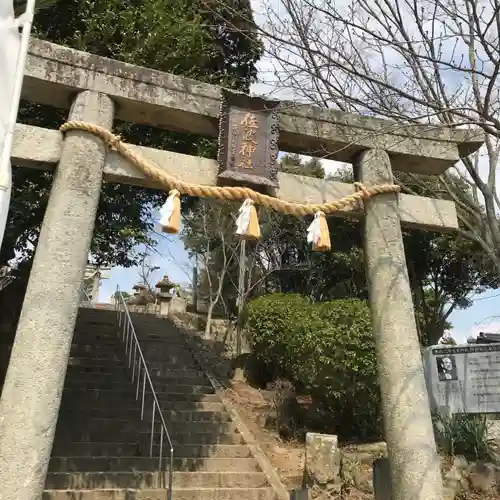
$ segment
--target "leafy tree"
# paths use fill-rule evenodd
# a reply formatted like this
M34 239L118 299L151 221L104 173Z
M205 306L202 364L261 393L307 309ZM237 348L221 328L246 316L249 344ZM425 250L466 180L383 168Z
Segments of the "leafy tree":
M454 310L467 308L473 305L469 295L483 292L490 288L497 288L500 283L495 269L476 243L460 235L441 234L437 235L422 231L413 231L405 234L404 238L410 277L419 321L421 339L424 344L435 344L449 327L449 317Z
M53 3L38 11L35 17L33 33L37 37L85 51L131 63L223 85L247 92L256 75L255 64L261 54L261 48L254 31L249 0L233 0L230 21L203 7L201 0L151 0L147 2L132 0L65 0ZM93 261L98 264L130 266L137 262L131 250L138 245L149 246L153 244L151 215L165 197L161 192L105 182L102 189L91 252ZM19 273L25 284L46 207L52 180L52 173L28 169L14 168L12 201L6 233L0 254L0 263L4 264L14 257L14 251L24 263L19 266ZM116 129L128 142L192 154L215 155L216 142L186 134L163 131L144 125L116 123ZM19 122L50 128L58 128L66 119L68 113L51 107L22 102L19 114ZM16 295L17 310L22 302L22 296ZM22 10L22 2L17 2L17 13Z
M198 296L206 300L208 304L207 321L205 327L205 335L209 337L213 314L219 309L225 309L230 315L233 304L228 304L234 297L235 284L228 277L229 273L236 273L237 265L235 261L236 252L241 242L235 233L235 213L237 208L234 203L211 200L199 200L196 210L191 210L186 213L182 233L184 243L191 256L195 255L202 268L200 274L199 283L193 285L198 287Z
M202 2L187 0L153 0L149 2L106 0L69 0L62 2L54 2L37 12L34 25L34 34L41 38L100 55L227 86L247 92L256 75L255 63L262 53L250 22L238 23L238 30L230 27L241 18L247 20L252 18L249 1L237 1L231 17L227 22L210 10L202 9ZM129 251L138 244L153 244L150 236L152 211L164 198L159 192L120 185L104 184L92 248L92 255L98 263L131 266L134 262ZM25 241L35 243L47 198L38 196L38 191L47 194L52 177L48 173L15 169L12 202L12 216L9 220L10 231L2 252L3 262L11 258L14 246L25 249ZM214 142L182 134L160 131L149 127L130 124L120 124L116 129L130 141L138 144L171 149L190 154L215 154ZM23 103L19 113L20 121L49 128L56 128L64 122L66 113L46 106ZM23 227L11 223L23 216ZM29 184L32 195L31 200L25 189ZM18 211L16 204L21 196L22 206ZM34 208L30 213L29 204Z
M284 154L280 161L280 167L281 171L293 174L297 174L324 179L325 173L320 161L318 158L312 157L308 160L304 162L298 154Z

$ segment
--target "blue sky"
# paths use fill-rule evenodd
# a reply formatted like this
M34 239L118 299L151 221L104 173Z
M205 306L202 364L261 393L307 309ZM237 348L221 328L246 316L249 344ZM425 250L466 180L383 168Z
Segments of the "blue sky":
M474 302L472 307L461 311L457 311L452 314L450 319L454 327L452 334L457 341L464 341L468 335L477 334L481 331L490 332L500 332L500 291L496 290L492 290L484 294L478 295L473 298Z

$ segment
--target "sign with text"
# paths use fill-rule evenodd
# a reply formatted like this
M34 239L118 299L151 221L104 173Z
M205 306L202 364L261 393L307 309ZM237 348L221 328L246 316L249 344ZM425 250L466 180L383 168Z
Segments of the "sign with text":
M277 165L279 126L278 121L278 101L271 101L261 98L252 97L222 89L221 94L221 107L219 129L219 149L218 153L219 173L219 179L231 180L237 183L245 183L263 187L277 187Z
M477 344L465 346L433 346L425 349L423 357L427 387L432 409L441 413L453 414L458 413L500 413L500 345L494 344Z

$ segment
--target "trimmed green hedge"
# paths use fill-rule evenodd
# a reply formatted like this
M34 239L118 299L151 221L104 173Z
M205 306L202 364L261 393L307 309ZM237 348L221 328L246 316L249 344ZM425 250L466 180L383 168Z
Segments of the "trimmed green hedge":
M340 300L313 304L303 297L293 294L274 294L257 298L249 303L246 310L247 327L255 361L262 378L267 381L281 377L291 381L299 392L310 395L322 414L321 419L323 430L347 437L358 438L378 437L381 431L380 400L376 369L376 362L369 310L365 302L357 300Z

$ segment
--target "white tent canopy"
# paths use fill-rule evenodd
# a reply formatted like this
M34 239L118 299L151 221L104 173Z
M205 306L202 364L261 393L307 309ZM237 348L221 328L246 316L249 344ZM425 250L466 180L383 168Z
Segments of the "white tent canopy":
M16 20L14 13L14 0L0 0L0 90L0 145L0 247L3 239L10 201L11 183L12 178L10 160L14 130L17 117L29 39L35 4L35 0L28 0L25 14ZM18 31L22 27L22 36Z

